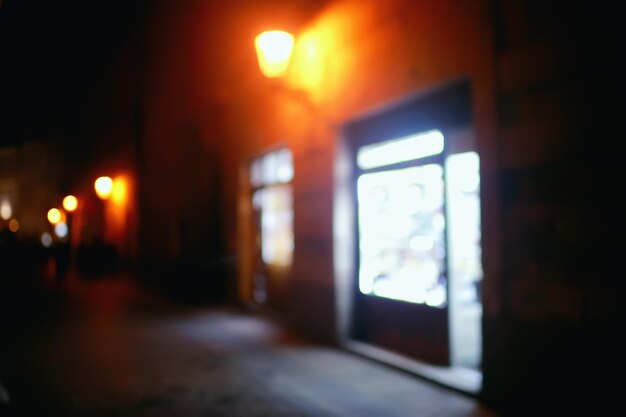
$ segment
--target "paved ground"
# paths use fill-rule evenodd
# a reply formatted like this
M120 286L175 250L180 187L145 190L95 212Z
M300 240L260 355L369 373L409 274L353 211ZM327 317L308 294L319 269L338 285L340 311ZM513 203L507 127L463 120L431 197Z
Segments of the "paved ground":
M175 306L142 291L127 278L110 276L89 282L71 278L60 288L50 288L31 294L22 294L12 301L21 308L3 308L2 324L5 337L0 347L0 379L12 403L0 407L0 414L20 416L76 416L85 417L116 416L149 417L166 416L271 416L275 417L318 416L390 417L395 416L495 416L471 398L335 348L314 343L297 336L274 322L232 307L185 307Z

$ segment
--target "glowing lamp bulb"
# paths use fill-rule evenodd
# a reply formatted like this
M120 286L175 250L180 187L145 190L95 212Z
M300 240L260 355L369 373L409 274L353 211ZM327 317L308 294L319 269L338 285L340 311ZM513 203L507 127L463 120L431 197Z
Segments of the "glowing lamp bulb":
M95 180L94 186L96 193L100 199L105 200L109 198L112 194L113 182L111 178L107 176L103 176Z
M77 209L78 205L78 201L76 197L72 195L67 195L63 200L63 205L64 209L68 212L73 212Z
M5 220L7 220L11 217L12 213L12 208L10 203L8 199L3 199L1 203L0 204L0 217Z
M294 43L294 37L290 33L282 31L275 30L261 33L255 39L255 45L259 64L261 72L267 77L273 78L284 76L288 67Z
M55 225L61 221L62 219L62 215L61 211L56 208L53 208L48 211L47 216L48 221L52 224Z

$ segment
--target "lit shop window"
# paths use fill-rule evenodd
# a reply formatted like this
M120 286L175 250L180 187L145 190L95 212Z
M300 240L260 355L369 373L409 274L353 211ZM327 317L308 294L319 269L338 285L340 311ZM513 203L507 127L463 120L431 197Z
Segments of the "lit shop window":
M284 266L291 264L293 251L293 207L291 181L293 177L293 165L291 153L289 149L285 148L266 154L253 162L251 168L251 182L253 189L253 206L258 216L259 222L258 226L260 234L258 241L260 248L262 260L265 264Z
M449 274L455 277L454 281L457 301L465 306L480 303L480 283L483 277L481 239L481 223L479 157L476 152L466 152L450 155L445 161L447 174L446 189L448 226L448 233L447 237Z
M357 165L362 169L369 169L407 161L415 160L429 156L441 154L444 148L444 138L440 131L435 130L424 133L412 135L406 137L365 146L359 149L357 156Z
M473 282L483 276L480 270L480 224L478 158L476 153L450 155L445 161L442 156L444 141L440 131L431 132L361 147L357 153L357 165L361 173L357 181L359 248L359 289L362 293L437 307L446 307L448 300L448 284L450 261L456 273L463 274L468 282L468 295ZM454 220L453 233L448 233L449 219ZM450 260L448 250L454 246L455 258Z

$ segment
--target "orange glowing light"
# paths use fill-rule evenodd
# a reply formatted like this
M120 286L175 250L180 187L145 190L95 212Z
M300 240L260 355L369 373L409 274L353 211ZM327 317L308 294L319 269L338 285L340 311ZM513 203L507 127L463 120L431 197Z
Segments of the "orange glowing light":
M287 32L275 30L261 33L255 39L255 45L259 64L261 72L267 77L273 78L277 77L281 77L285 75L289 64L294 43L294 36Z
M61 221L63 216L60 210L56 208L53 208L48 211L47 216L48 221L52 224L55 225Z
M10 231L14 233L16 233L19 229L19 222L15 219L11 219L9 222L8 226Z
M72 195L67 195L63 200L63 206L65 210L69 212L73 212L77 209L78 205L78 201L76 197Z
M113 182L111 178L107 176L103 176L96 179L94 185L95 191L99 198L103 200L107 200L111 196L113 188Z
M326 89L323 87L324 83L325 66L328 61L327 56L331 55L332 37L321 30L313 29L299 34L298 44L294 49L293 56L291 60L289 73L290 83L302 89L307 91L313 101L317 101ZM335 62L344 58L333 55L332 61ZM328 36L331 40L326 39Z
M114 204L118 206L125 206L127 198L128 190L128 184L126 178L121 176L115 178L114 183L113 189L111 195L111 199Z

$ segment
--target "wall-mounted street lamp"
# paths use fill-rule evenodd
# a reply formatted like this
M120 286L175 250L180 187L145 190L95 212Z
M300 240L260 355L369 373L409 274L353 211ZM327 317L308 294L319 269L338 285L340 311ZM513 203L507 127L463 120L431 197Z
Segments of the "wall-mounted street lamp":
M77 209L78 205L78 201L76 197L72 195L67 195L63 200L63 207L68 213L72 213L73 212Z
M56 208L53 208L48 211L47 216L48 221L54 226L54 231L57 236L62 239L67 236L68 228L66 221L66 216L63 211Z
M56 208L53 208L48 211L47 216L48 221L54 226L55 233L58 237L63 239L67 236L68 228L66 221L66 215L63 211Z
M47 216L48 221L53 225L57 224L63 220L63 216L62 212L58 209L57 208L53 208L48 211Z
M271 30L259 34L255 39L255 45L260 71L266 77L275 80L272 84L273 88L291 99L300 103L310 110L314 110L315 106L311 101L308 91L290 86L285 82L278 82L278 79L286 77L292 58L292 54L294 50L295 39L293 35L287 32L279 30Z
M287 72L293 49L294 43L294 36L288 32L277 30L262 32L255 39L255 46L260 69L263 74L269 78L274 78L283 77Z
M106 200L110 198L113 188L113 182L111 178L107 176L103 176L96 179L94 183L94 188L98 197L102 200Z
M8 198L3 198L0 202L0 218L5 219L3 220L8 220L11 218L12 214L12 209L11 204Z
M67 220L65 234L63 234L64 230L62 229L58 229L55 225L55 232L59 237L63 237L67 236L71 241L74 227L74 221L73 216L79 205L77 197L73 195L66 195L62 201L63 207L67 213ZM73 256L73 254L70 255Z

